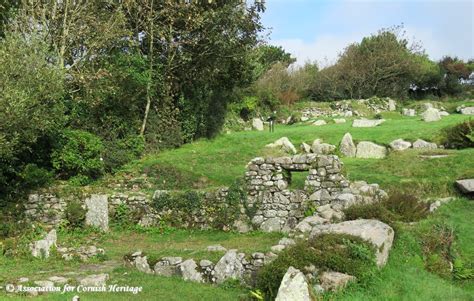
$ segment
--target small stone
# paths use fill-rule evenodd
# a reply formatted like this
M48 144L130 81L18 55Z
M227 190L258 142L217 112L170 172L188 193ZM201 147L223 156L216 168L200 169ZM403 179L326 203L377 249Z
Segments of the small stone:
M60 284L64 284L68 282L70 280L64 277L58 276L51 276L53 277L49 277L48 280L54 282L52 283Z
M85 277L80 280L80 284L83 286L90 287L99 287L104 286L106 285L106 281L109 279L109 275L104 273L103 274L99 274L89 275Z
M285 245L281 245L279 244L271 247L271 251L274 252L278 253L284 250L286 247Z
M411 143L402 139L396 139L389 144L392 149L398 151L402 151L410 148L412 145Z
M314 122L313 125L316 126L320 126L325 125L328 123L324 120L318 120Z
M320 275L319 279L321 284L321 287L326 291L336 291L344 287L351 281L355 281L357 279L353 276L342 273L336 272L329 271L331 272L324 272Z
M280 245L288 246L293 245L297 244L296 243L295 240L288 238L283 238L277 243Z
M208 246L206 250L210 252L224 252L228 250L224 247L220 245L210 245L212 246Z
M334 122L337 124L341 124L346 122L346 119L341 119L343 118L339 119L334 119Z
M259 118L253 118L252 123L253 130L254 129L258 131L262 131L264 130L264 126L263 121Z
M413 148L416 149L437 149L437 145L435 143L431 143L423 140L421 139L417 139L413 144Z

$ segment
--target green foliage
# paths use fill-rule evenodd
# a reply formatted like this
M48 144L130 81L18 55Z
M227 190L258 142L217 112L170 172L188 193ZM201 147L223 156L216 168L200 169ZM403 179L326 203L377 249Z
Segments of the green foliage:
M71 229L76 229L83 228L84 226L86 215L86 211L83 207L81 202L79 201L70 201L67 205L65 213L66 218L67 222L67 227Z
M92 178L96 178L104 172L104 165L102 157L101 157L104 150L103 144L99 137L87 132L80 130L65 130L62 134L55 149L52 154L52 162L53 166L62 176L67 178L75 176L84 176Z
M376 269L374 251L374 247L370 244L357 237L339 234L324 234L306 242L300 242L293 246L286 249L272 262L261 269L258 273L256 286L264 293L266 298L270 300L276 297L277 292L282 279L290 265L303 271L308 266L312 265L322 270L331 270L345 273L356 276L360 282L364 282L368 280Z
M113 172L119 169L123 165L135 159L138 159L145 150L145 142L142 136L131 136L130 137L122 139L107 141L104 142L104 150L103 154L104 166L105 170L109 172Z
M24 168L20 175L22 180L22 184L24 187L31 188L40 187L49 184L53 179L53 173L44 168L39 167L35 164L27 164Z
M15 190L19 173L25 170L25 164L37 164L41 169L43 162L35 161L42 155L47 157L50 151L47 146L36 151L36 147L44 137L52 136L64 125L64 108L61 101L64 91L62 71L50 62L54 59L43 41L43 36L31 35L27 39L20 35L7 34L5 38L0 40L0 176L0 198ZM31 167L27 167L30 172Z
M445 128L442 133L442 142L445 147L450 148L458 149L467 148L474 148L474 120L468 120L451 127Z

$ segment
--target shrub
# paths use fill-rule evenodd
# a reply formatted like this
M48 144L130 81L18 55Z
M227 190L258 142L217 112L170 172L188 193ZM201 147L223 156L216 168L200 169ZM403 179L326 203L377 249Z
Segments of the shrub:
M82 206L81 202L77 201L72 201L67 204L67 205L65 213L67 221L68 221L68 227L72 228L73 229L78 228L82 228L84 225L86 215L86 211Z
M454 256L453 243L455 239L454 229L446 224L442 223L440 224L435 224L426 229L422 229L419 234L420 238L425 266L427 270L442 277L449 278L451 277L451 269Z
M145 148L145 142L142 136L131 136L130 137L123 139L108 141L103 144L105 145L104 158L103 156L105 170L109 172L113 172L123 165L135 159L139 158L142 154Z
M354 205L344 210L346 219L351 220L360 218L369 219L377 219L392 226L395 226L395 222L401 221L402 222L410 222L417 221L425 217L429 211L429 204L419 201L419 199L412 194L396 192L390 195L390 196L386 201L370 204Z
M300 242L293 246L286 249L271 263L265 266L258 272L256 283L257 288L264 292L266 298L273 300L276 296L281 281L288 268L292 266L305 272L305 267L312 265L321 270L332 270L350 274L356 276L360 281L365 282L372 275L376 268L375 261L375 249L371 244L357 237L343 234L322 234L311 240Z
M101 175L104 171L104 164L101 156L104 150L103 144L100 138L91 133L80 130L65 130L62 134L58 144L52 155L52 160L53 166L59 173L67 178L79 175L95 178Z
M383 203L386 208L393 213L398 215L400 221L406 222L410 222L417 221L427 216L429 209L429 203L420 201L415 195L411 193L406 193L396 192L391 194L389 198Z
M445 147L450 148L458 149L465 148L470 148L474 147L474 120L470 120L463 122L452 127L446 128L444 129L442 134L443 138L442 139L442 143Z
M26 188L33 188L43 186L51 182L53 178L53 173L43 168L39 167L35 164L27 164L24 168L20 175L22 179L22 185Z

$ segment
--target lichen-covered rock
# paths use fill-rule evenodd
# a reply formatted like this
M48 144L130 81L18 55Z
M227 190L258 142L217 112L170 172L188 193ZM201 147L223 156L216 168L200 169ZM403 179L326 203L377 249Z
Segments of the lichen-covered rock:
M398 151L402 151L408 149L412 146L411 142L406 141L402 139L396 139L389 144L392 149Z
M342 154L347 157L355 157L356 153L356 147L353 141L352 137L350 133L346 133L343 137L339 146L339 150L341 153Z
M369 158L380 159L385 158L387 154L387 150L384 146L378 145L372 142L367 141L363 141L357 144L356 158Z
M474 106L472 107L463 107L459 108L458 112L462 113L460 114L469 115L474 115Z
M253 130L254 129L258 131L262 131L264 130L264 126L263 121L259 118L253 118L252 123Z
M89 287L99 287L104 286L106 285L106 281L109 279L109 275L104 273L103 274L99 274L89 275L83 278L79 281L82 286Z
M55 229L52 229L45 237L44 239L36 241L30 244L30 246L31 254L35 257L48 258L50 255L50 250L52 246L56 246L57 238L57 234Z
M281 138L272 143L265 146L271 148L276 148L280 149L285 152L292 154L296 154L297 152L296 148L294 146L291 142L287 137L283 137Z
M457 187L464 193L469 194L474 194L474 179L464 179L460 180L457 180L456 183Z
M269 218L262 223L261 226L261 230L265 232L276 232L281 231L282 227L282 218L278 217L271 217L273 218Z
M301 152L302 151L304 153L310 153L311 151L311 146L304 142L300 145Z
M150 267L147 260L147 256L138 256L137 258L136 256L134 263L135 263L135 267L141 272L147 273L148 274L152 274L153 272L153 271Z
M228 250L224 247L220 245L211 245L206 248L207 251L212 252L226 251Z
M319 280L322 288L326 291L336 291L344 287L351 281L355 281L356 277L347 274L331 271L327 271L329 272L324 272L319 276Z
M353 121L352 127L376 127L386 121L383 119L370 120L368 119L357 119Z
M244 267L242 261L244 254L240 253L237 253L237 250L233 249L227 252L216 264L214 268L215 275L214 273L215 280L218 284L223 282L227 279L241 279L244 272Z
M87 209L86 216L86 222L85 220L86 225L91 226L97 227L104 231L108 231L109 227L108 226L108 196L106 195L93 194L85 200L85 204Z
M189 281L201 283L205 281L204 280L202 274L197 270L198 266L194 260L193 259L189 259L185 261L184 261L178 265L178 271L181 276L185 281Z
M413 148L416 149L437 149L437 145L434 143L428 142L424 140L420 139L417 139L413 144Z
M409 109L405 108L402 110L402 114L405 116L413 117L416 116L416 112L415 109Z
M283 278L279 288L277 296L275 301L311 301L308 285L305 277L303 273L299 270L292 267L289 267Z
M328 123L324 120L318 120L314 122L313 125L316 126L320 126L325 125Z
M432 108L428 108L422 115L422 119L426 122L430 122L439 121L441 118L440 114L438 109Z
M313 238L321 234L328 233L347 234L357 236L372 243L376 249L376 262L378 266L383 266L386 262L393 242L394 232L392 228L383 222L377 220L359 219L360 220L345 221L337 224L319 225L315 226L311 232L310 237Z
M321 139L315 139L311 147L312 152L316 154L326 155L334 152L336 148L334 145L323 143Z

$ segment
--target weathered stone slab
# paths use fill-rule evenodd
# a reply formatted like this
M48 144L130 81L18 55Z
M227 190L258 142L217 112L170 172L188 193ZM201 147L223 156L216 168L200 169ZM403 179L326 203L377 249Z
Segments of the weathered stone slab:
M439 121L441 118L441 116L438 109L432 108L428 108L422 115L422 119L426 122L430 122Z
M372 142L367 141L363 141L357 144L356 158L373 158L378 159L385 158L387 154L387 150L384 146L378 145Z
M86 225L91 226L97 227L104 231L108 231L109 228L108 223L109 218L108 215L108 199L107 195L94 194L85 200L85 204L87 209L86 216Z
M411 142L406 141L402 139L396 139L389 144L392 149L398 151L402 151L408 149L412 146Z
M264 130L264 126L263 121L259 118L253 118L252 123L253 130L254 129L258 131L262 131Z
M340 144L339 149L342 154L347 157L355 157L356 153L356 147L353 141L352 137L350 133L346 133L343 137Z
M57 234L55 229L52 229L45 237L44 239L36 241L30 244L30 248L31 252L34 257L47 258L48 258L50 254L50 250L52 246L56 246L57 238Z
M470 194L474 194L474 179L465 179L461 180L457 180L456 183L456 184L463 193Z
M370 120L368 119L358 119L353 121L352 127L376 127L386 121L383 119Z
M377 220L359 219L360 220L345 221L337 224L319 225L315 226L310 235L311 239L323 233L332 233L347 234L357 236L372 243L376 249L376 262L378 266L383 266L387 261L394 237L394 232L392 228L383 222Z
M214 272L215 272L214 276L218 284L223 282L227 279L241 279L245 269L241 261L243 258L242 254L238 254L236 249L232 249L227 252L217 263L214 268Z
M303 273L297 269L289 267L283 278L279 288L277 296L275 301L311 301L308 285L305 277Z

